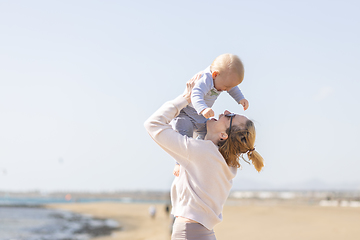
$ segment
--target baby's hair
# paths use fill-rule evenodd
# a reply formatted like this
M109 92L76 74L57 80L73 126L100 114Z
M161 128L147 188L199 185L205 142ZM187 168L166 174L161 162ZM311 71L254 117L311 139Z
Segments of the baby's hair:
M226 74L230 72L232 73L236 73L241 81L243 80L244 76L244 67L242 62L238 56L231 54L226 53L228 54L223 54L219 56L212 62L211 67L211 71L215 71L215 70L219 71L220 74Z
M229 132L229 127L226 131L228 135L227 139L218 143L220 153L222 154L226 161L228 166L240 168L241 166L239 160L240 156L246 163L243 154L247 153L248 158L252 163L257 171L260 172L264 165L264 161L260 154L256 151L254 146L256 135L255 127L253 122L251 120L247 120L245 126L239 126L235 125L231 127L231 132Z

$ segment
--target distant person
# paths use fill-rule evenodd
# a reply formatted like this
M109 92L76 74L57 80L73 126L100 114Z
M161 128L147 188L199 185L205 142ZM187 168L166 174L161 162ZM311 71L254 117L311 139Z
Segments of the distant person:
M214 112L211 107L222 91L227 91L234 100L243 106L244 110L248 109L249 104L242 93L238 86L243 81L244 75L244 69L243 64L237 56L232 54L222 54L215 59L202 73L201 77L194 85L191 96L191 103L179 111L181 112L172 121L173 128L181 134L192 138L194 131L199 138L203 139L206 133L206 129L205 124L208 119L214 116ZM180 167L177 161L173 171L174 176L179 176L179 171Z
M156 207L152 205L149 207L149 214L152 219L154 219L156 215Z
M170 206L171 205L167 204L165 206L165 212L168 217L170 213Z
M155 142L173 157L180 165L179 177L175 178L171 189L172 213L176 218L173 228L171 240L212 240L216 239L213 229L215 225L222 221L222 213L223 207L232 187L232 180L236 176L237 170L240 166L239 157L246 153L258 172L263 168L263 159L255 149L254 145L256 132L253 122L244 116L231 113L227 111L220 115L218 120L214 119L208 120L206 126L207 132L203 140L191 138L183 135L173 129L170 123L191 101L191 92L198 78L194 78L187 82L185 92L175 99L167 102L150 117L144 124L146 129Z

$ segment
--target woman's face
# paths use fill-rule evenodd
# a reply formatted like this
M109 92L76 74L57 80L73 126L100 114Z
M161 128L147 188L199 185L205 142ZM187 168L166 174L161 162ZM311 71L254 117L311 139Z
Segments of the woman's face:
M213 134L225 132L230 126L230 117L226 117L225 115L230 113L229 111L225 110L223 114L220 114L218 120L214 118L208 120L206 125L207 127L207 133ZM248 118L242 115L240 115L236 114L232 119L232 126L236 125L241 127L239 128L241 128L245 125L248 119Z

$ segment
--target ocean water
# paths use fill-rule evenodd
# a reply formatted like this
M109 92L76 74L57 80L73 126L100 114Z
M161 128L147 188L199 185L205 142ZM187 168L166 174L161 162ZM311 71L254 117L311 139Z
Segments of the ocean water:
M120 228L119 224L115 221L111 219L97 219L90 216L78 214L66 211L53 209L42 208L38 203L44 203L44 199L28 201L30 199L18 199L12 200L8 198L5 201L4 198L0 200L0 240L86 240L94 237L108 235L113 231ZM51 203L58 202L55 200L46 199L46 203Z

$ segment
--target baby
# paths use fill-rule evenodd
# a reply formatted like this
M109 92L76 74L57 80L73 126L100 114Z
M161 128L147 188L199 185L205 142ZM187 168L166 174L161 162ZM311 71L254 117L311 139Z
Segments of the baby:
M239 84L243 81L244 75L244 68L242 62L236 55L228 54L224 54L217 57L209 67L204 70L200 79L198 80L193 88L191 98L191 102L188 106L181 110L179 114L172 122L173 128L181 134L192 138L194 132L197 134L197 138L204 139L206 132L206 120L214 116L214 112L211 108L215 101L222 91L227 91L234 100L243 106L244 110L248 109L249 104L237 86ZM176 177L179 173L179 166L177 163L173 172Z

